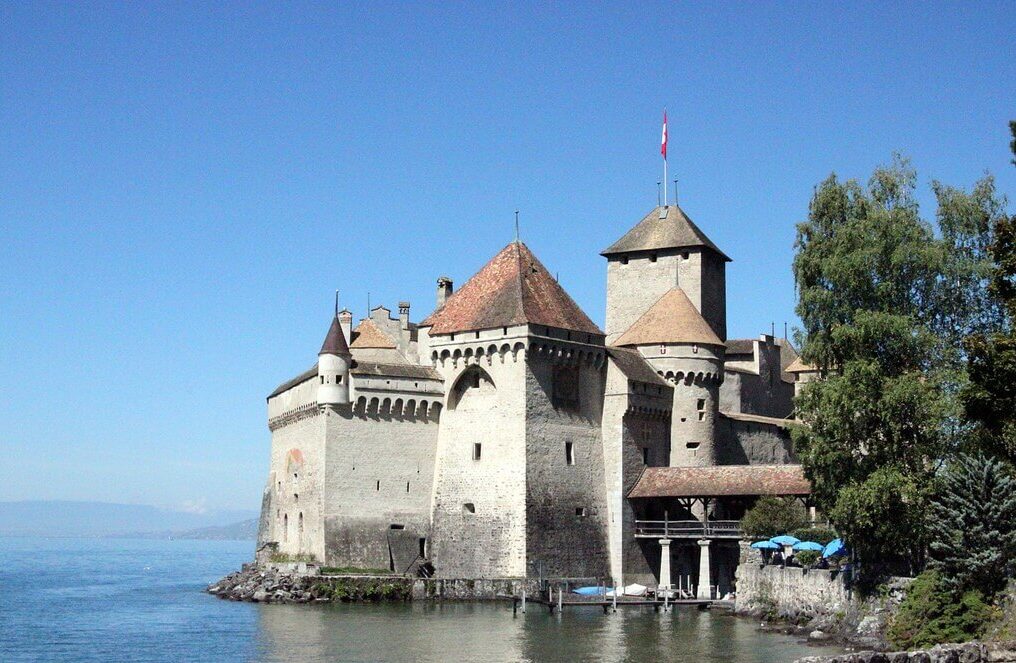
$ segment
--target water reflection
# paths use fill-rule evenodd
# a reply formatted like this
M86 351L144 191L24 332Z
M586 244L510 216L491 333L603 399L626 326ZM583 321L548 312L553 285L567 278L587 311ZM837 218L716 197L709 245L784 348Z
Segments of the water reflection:
M543 607L530 605L528 614L513 619L510 606L499 604L445 603L417 603L399 605L259 606L257 658L262 661L484 661L714 661L753 663L793 660L802 656L838 652L835 648L809 646L792 637L758 632L753 622L710 611L682 608L665 613L654 613L651 608L627 608L605 616L600 609L566 609L564 615L549 615Z

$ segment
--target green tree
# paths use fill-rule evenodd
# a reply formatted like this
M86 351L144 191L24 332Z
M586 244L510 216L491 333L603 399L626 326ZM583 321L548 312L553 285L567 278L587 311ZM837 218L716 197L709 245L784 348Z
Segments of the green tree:
M796 499L765 496L758 499L753 507L747 510L740 523L741 530L749 537L759 539L767 539L777 535L786 534L801 528L807 524L807 515L802 505Z
M994 239L989 249L993 265L988 291L1001 308L1004 318L1001 328L991 333L982 332L972 334L966 341L969 381L961 396L966 417L976 425L975 438L980 448L1016 463L1016 388L1016 331L1014 323L1016 319L1016 217L1003 216L995 222ZM1016 156L1016 121L1009 123L1014 138L1011 147Z
M980 454L960 456L949 464L942 476L932 504L929 526L929 550L932 566L941 572L942 579L949 588L957 592L974 589L989 597L1001 590L1016 571L1016 483L1009 469L999 461Z
M890 572L911 572L922 562L926 539L925 516L930 490L929 484L924 484L911 472L905 472L894 466L879 468L862 481L852 482L841 490L830 516L853 549L869 579L876 580Z
M942 333L943 328L975 318L960 299L946 316L942 291L951 255L930 224L921 219L915 197L916 175L906 160L897 156L891 165L876 170L866 188L851 180L841 183L832 175L816 189L806 222L798 225L794 270L799 296L797 311L803 323L802 350L805 361L819 367L826 379L809 384L796 400L797 414L810 425L793 431L794 442L818 506L828 514L868 570L885 570L885 562L904 569L920 563L925 530L927 490L938 462L950 442L950 422L957 420L955 361L951 361L950 342L958 348L962 332ZM966 243L981 230L957 193L940 188L942 198L953 203L943 216L951 222L951 241Z

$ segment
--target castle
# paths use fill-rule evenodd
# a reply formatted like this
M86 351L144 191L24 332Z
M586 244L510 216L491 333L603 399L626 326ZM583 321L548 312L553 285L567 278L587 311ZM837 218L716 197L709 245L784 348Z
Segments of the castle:
M615 583L682 584L684 578L702 594L730 589L737 560L737 519L759 494L808 496L808 487L794 459L789 438L795 382L811 375L787 341L769 336L727 340L725 270L730 259L675 205L657 207L601 254L607 260L606 331L591 321L523 242L510 242L456 292L449 277L438 278L436 309L420 323L410 322L410 303L399 302L398 317L379 305L353 329L350 311L335 312L314 367L278 387L267 399L272 454L260 521L259 551L310 555L325 565L412 571L421 565L442 577L598 577Z

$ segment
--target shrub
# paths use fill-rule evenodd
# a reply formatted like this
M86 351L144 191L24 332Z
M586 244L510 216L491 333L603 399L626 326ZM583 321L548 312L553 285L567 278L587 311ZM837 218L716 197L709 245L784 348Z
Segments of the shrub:
M794 553L795 558L802 567L809 567L815 563L820 557L821 553L819 551L803 550Z
M792 535L803 541L811 541L825 545L839 537L835 530L829 527L817 526L809 526L796 529L791 532Z
M740 522L740 526L745 535L752 538L770 538L774 536L791 532L807 525L807 515L803 506L796 500L792 498L782 498L765 496L758 499L754 506L747 511Z
M978 590L971 590L958 595L951 591L938 572L929 569L918 576L910 585L897 613L890 622L887 634L890 643L902 649L924 648L937 644L951 642L964 642L980 637L987 625L997 618L998 610L985 601L983 596Z

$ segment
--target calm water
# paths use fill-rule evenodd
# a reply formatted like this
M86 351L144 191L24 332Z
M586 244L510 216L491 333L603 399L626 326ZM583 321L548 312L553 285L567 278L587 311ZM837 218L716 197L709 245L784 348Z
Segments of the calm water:
M794 638L757 632L754 622L688 608L661 615L648 610L629 609L607 616L594 609L566 610L563 618L535 609L513 620L509 606L486 604L446 604L289 606L244 604L223 601L202 593L202 588L250 559L252 544L243 542L22 539L0 539L0 661L393 661L726 661L770 663L838 650L806 646Z

